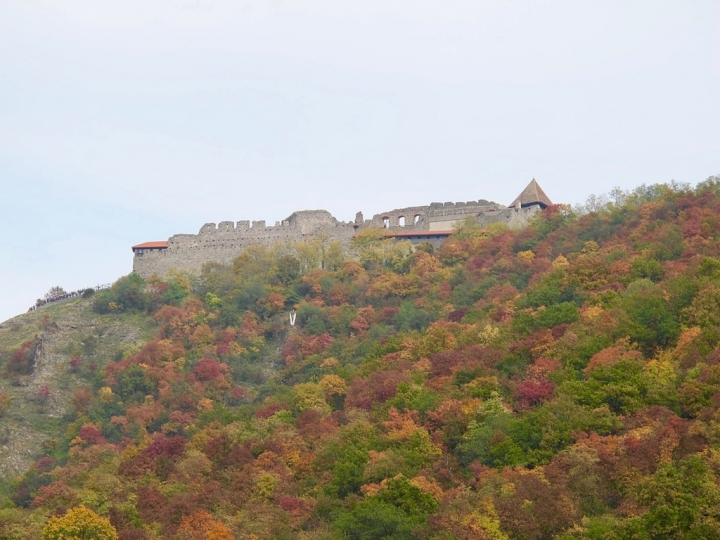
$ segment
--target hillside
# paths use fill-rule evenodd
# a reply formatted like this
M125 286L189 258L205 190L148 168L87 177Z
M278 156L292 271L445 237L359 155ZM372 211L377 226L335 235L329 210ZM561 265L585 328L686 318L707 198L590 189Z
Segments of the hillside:
M0 486L4 486L17 475L24 473L43 452L43 443L62 435L63 420L72 410L71 399L74 391L88 383L81 373L92 369L102 370L106 363L119 354L138 348L144 344L155 330L152 319L141 314L110 317L93 312L90 300L73 299L18 316L0 324L0 351L4 352L5 370L0 380L0 393L10 398L11 402L5 411L0 430ZM8 369L12 351L19 351L27 348L27 365L15 370ZM85 364L72 368L72 358L82 358ZM47 395L42 391L49 388Z
M584 207L550 206L521 231L467 221L439 249L387 239L381 231L366 231L354 239L352 255L318 239L292 245L250 247L229 265L207 264L198 278L176 271L163 280L128 276L91 298L68 302L13 319L0 328L1 392L12 399L1 426L11 426L6 454L21 457L1 460L8 475L35 461L10 487L0 513L0 538L39 538L47 520L81 504L107 519L121 539L187 538L516 539L720 538L720 177L697 185L656 185L589 201ZM53 399L42 399L37 390L47 384Z

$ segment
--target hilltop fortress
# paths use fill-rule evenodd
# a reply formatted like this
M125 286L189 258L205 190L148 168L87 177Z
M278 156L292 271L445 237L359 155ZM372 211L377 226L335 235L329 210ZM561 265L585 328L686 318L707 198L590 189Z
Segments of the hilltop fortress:
M230 263L248 245L290 243L315 238L340 241L345 247L358 231L369 228L386 230L389 236L409 240L414 244L425 242L440 245L453 231L454 224L469 217L475 217L481 225L504 223L513 228L521 228L536 214L552 203L534 179L508 207L486 200L460 202L432 203L428 206L407 207L377 214L367 221L359 211L353 222L340 222L325 210L297 211L281 222L276 222L274 226L266 226L265 221L227 221L204 224L198 234L175 234L166 241L148 242L133 246L133 271L146 278L156 274L162 276L172 269L184 270L197 274L206 262Z

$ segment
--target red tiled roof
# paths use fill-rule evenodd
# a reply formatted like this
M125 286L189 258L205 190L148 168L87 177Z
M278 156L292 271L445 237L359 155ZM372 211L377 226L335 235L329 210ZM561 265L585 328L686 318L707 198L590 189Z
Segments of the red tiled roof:
M168 241L150 241L152 242L147 242L132 246L132 250L139 249L164 249L168 247Z

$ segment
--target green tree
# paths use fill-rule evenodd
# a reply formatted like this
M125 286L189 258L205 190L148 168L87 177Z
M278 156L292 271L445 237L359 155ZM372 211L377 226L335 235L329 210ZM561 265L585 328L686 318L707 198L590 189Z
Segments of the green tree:
M627 290L620 303L626 314L621 324L620 331L624 332L647 352L651 352L660 347L665 347L679 336L680 326L677 320L672 314L665 292L657 285L648 279L641 279L633 282L628 286Z
M606 403L615 414L626 414L636 410L644 405L648 389L647 384L648 380L643 375L643 360L634 358L624 358L611 365L601 365L592 370L585 381L567 381L560 388L561 393L571 396L579 403L592 409L598 408Z
M95 310L100 313L106 313L118 311L137 310L145 310L147 303L146 280L137 274L133 273L116 281L111 288L100 292L96 294L93 306Z
M280 257L277 263L276 270L276 277L282 284L286 285L298 278L301 274L301 264L297 257L290 255L285 255Z
M412 484L404 477L400 476L389 480L384 488L376 495L367 497L354 505L337 519L334 526L345 538L356 540L374 540L378 539L411 540L426 537L425 526L428 515L436 511L437 503L433 497Z
M369 497L358 503L349 511L341 515L334 523L334 528L345 538L352 540L378 540L382 539L405 540L413 540L417 538L415 531L417 524L394 505L383 502L374 497Z
M630 276L632 280L643 279L648 279L656 283L662 280L664 273L664 269L661 263L654 259L638 258L633 261L630 272Z
M333 475L333 479L328 486L328 491L332 494L337 496L343 498L351 493L358 491L363 482L363 475L369 456L369 452L362 448L358 448L354 446L344 447L335 447L337 457L332 466L331 471Z
M535 409L526 414L513 426L512 433L513 440L527 453L527 462L537 464L546 463L550 461L556 453L572 444L574 439L573 433L577 431L594 432L604 435L610 434L620 428L621 424L605 404L592 408L582 406L574 401L570 396L561 394L558 398Z
M638 502L648 510L639 516L625 520L617 529L605 537L609 540L634 539L647 540L666 538L709 540L720 538L720 489L716 484L714 474L699 456L693 456L679 464L663 463L652 477L640 483L635 490L635 496Z
M513 325L517 331L523 335L527 335L542 328L552 328L560 324L568 324L579 320L579 313L577 308L572 302L562 302L536 311L536 313L520 312L516 315Z

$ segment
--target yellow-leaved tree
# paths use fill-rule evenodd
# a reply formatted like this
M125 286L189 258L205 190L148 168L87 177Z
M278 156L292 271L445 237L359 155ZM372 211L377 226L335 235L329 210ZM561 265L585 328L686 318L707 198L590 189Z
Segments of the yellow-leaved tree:
M115 529L107 518L102 517L84 506L84 504L71 509L63 517L51 516L42 532L41 540L117 540L118 536Z

